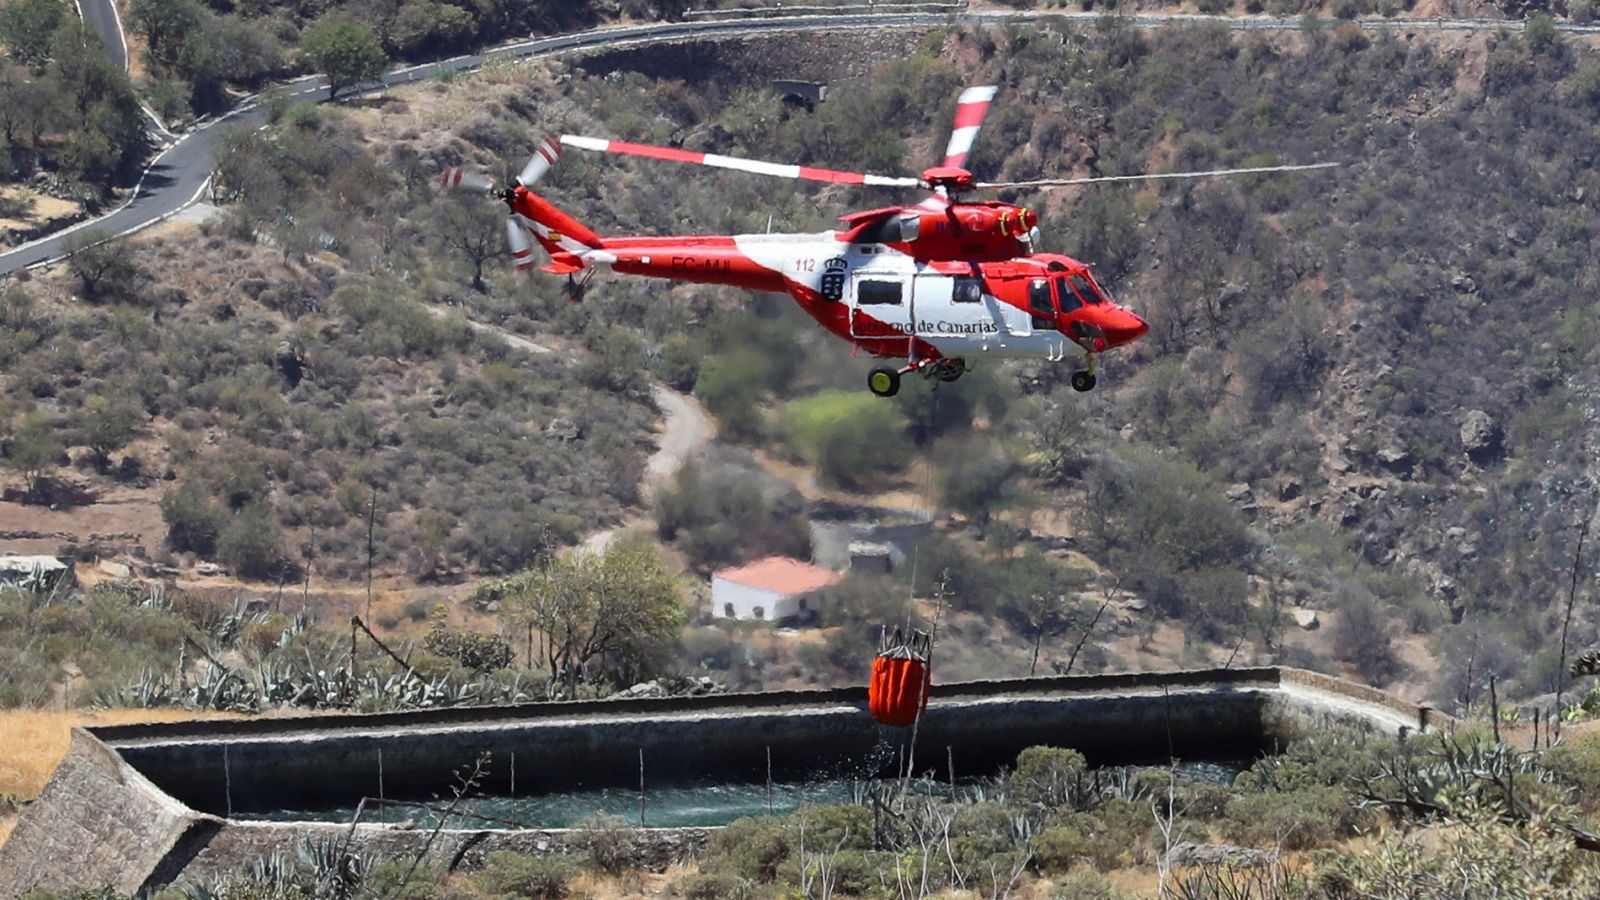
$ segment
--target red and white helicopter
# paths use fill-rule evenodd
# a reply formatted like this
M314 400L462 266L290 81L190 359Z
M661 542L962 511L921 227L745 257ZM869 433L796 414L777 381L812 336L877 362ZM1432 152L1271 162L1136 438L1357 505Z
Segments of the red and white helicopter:
M964 164L998 88L984 85L961 93L944 161L916 177L875 175L767 162L575 135L545 139L511 187L498 190L481 174L451 166L443 173L444 186L489 192L510 207L506 228L513 259L520 270L534 265L530 233L552 258L542 271L567 275L574 300L598 267L629 274L786 293L826 329L877 357L904 361L903 365L875 367L868 376L869 390L884 398L898 393L902 377L913 372L951 382L961 376L974 356L1043 357L1057 362L1076 350L1084 354L1087 366L1070 377L1078 392L1094 388L1097 354L1139 339L1149 324L1110 298L1083 263L1063 254L1035 253L1038 219L1033 210L1000 201L966 201L962 195L974 191L1321 169L1337 163L1015 182L976 182ZM933 194L915 205L885 207L842 216L843 228L820 233L716 236L601 237L530 190L558 159L562 146L715 167L793 179L887 187L922 187Z

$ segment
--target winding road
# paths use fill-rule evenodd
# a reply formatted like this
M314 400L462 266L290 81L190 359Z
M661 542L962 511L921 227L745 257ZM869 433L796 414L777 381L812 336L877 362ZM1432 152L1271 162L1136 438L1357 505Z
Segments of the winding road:
M868 28L923 28L949 24L997 24L1045 19L1088 24L1101 16L1100 12L1022 11L969 11L958 13L887 13L740 18L613 27L523 41L487 51L389 72L381 81L362 86L345 96L426 80L442 73L469 71L490 63L544 58L597 49L611 49L681 40ZM266 112L251 98L228 114L200 123L160 152L148 166L128 200L114 211L0 254L0 275L47 264L64 258L71 233L91 227L120 237L168 219L199 199L208 185L214 163L212 148L228 127L256 127L266 121ZM1137 14L1129 18L1136 27L1153 28L1174 24L1217 23L1238 30L1300 30L1300 19L1173 14ZM1467 31L1520 30L1522 23L1480 19L1410 19L1357 19L1356 24L1373 31ZM324 101L328 85L320 76L307 76L282 85L291 99ZM1600 26L1558 23L1556 28L1569 33L1600 33ZM84 0L86 10L108 4L111 0Z

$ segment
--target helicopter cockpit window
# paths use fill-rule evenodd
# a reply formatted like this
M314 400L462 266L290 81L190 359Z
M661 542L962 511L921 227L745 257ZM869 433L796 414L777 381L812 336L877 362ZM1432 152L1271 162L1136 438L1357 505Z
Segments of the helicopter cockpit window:
M982 280L974 277L955 277L953 283L952 301L956 303L977 303L982 301Z
M1095 286L1084 276L1075 274L1068 277L1086 303L1095 304L1101 302L1103 298Z
M1041 278L1031 280L1029 287L1029 307L1032 318L1033 328L1053 328L1055 312L1048 281Z
M1060 311L1064 314L1073 312L1080 308L1083 302L1066 279L1056 278L1056 286Z
M857 299L858 305L898 305L902 303L902 286L901 282L867 280L859 283L857 289Z

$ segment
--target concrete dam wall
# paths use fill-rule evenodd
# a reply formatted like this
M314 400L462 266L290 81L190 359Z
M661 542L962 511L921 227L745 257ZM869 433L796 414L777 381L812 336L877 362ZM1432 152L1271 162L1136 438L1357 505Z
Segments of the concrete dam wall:
M884 728L867 715L865 688L702 697L553 703L385 714L340 714L79 729L68 756L0 852L0 897L15 896L30 887L64 888L112 883L127 892L158 886L179 877L230 871L255 854L310 839L343 837L347 825L249 821L252 811L348 806L366 797L425 799L448 791L452 773L488 752L491 761L483 792L505 792L513 775L517 795L592 787L638 788L642 759L648 785L762 782L770 752L773 780L793 782L826 777L867 778L896 771L911 730ZM916 734L917 772L990 774L1036 743L1074 747L1098 765L1182 760L1247 759L1331 728L1394 736L1437 728L1442 716L1367 688L1293 668L1248 669L1060 677L937 685ZM469 864L494 849L557 850L572 838L566 831L535 829L449 831L431 850L441 865ZM663 863L703 841L709 829L644 829L634 836L643 857ZM364 824L355 829L353 847L397 853L420 850L427 831ZM89 845L95 852L63 852Z

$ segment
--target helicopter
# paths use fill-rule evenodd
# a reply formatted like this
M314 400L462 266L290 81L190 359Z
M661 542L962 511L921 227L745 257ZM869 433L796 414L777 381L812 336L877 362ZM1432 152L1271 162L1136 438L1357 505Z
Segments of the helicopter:
M1040 237L1037 212L1008 202L964 199L973 192L1322 169L1338 164L1329 163L1005 182L978 182L965 165L998 86L967 87L960 95L943 161L915 176L879 175L771 162L570 134L544 139L511 186L497 189L483 174L454 166L443 171L443 187L484 192L509 206L506 233L513 262L520 271L536 264L530 234L551 258L540 270L568 277L568 296L576 302L597 270L787 294L822 327L876 357L897 363L872 367L866 381L873 395L892 398L911 373L951 383L962 376L976 357L1042 357L1056 363L1080 352L1086 364L1068 379L1079 393L1095 388L1098 354L1132 343L1148 332L1149 323L1111 297L1085 263L1063 254L1034 251ZM918 203L870 209L841 216L843 227L822 233L601 237L531 190L556 162L565 148L647 158L799 180L888 188L920 188L930 193Z

